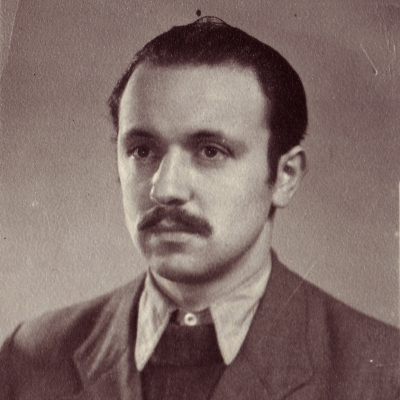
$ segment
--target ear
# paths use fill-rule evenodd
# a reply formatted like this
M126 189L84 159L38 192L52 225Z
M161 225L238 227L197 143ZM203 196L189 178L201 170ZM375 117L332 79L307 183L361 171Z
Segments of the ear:
M296 146L281 157L278 164L277 175L275 183L273 186L272 203L275 207L283 208L289 204L301 181L307 170L306 163L306 156L304 150L301 146Z

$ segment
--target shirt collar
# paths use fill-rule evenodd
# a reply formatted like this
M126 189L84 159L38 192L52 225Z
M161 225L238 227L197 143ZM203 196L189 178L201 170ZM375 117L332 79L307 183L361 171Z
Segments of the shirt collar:
M235 358L244 342L260 300L265 290L269 278L271 267L261 268L248 278L245 282L222 298L216 301L210 305L210 311L215 327L219 347L225 364L229 365ZM135 349L135 360L138 371L143 370L164 332L172 314L178 308L172 301L159 291L149 273L147 273L144 289L139 302L138 321Z

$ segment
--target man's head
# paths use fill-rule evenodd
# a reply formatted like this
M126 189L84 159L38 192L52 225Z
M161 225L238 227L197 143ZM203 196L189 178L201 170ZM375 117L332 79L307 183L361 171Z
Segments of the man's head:
M307 119L304 92L299 78L286 61L272 49L241 31L214 19L203 19L193 24L175 28L153 40L141 50L113 93L110 103L115 125L118 133L118 165L128 228L134 241L147 259L153 272L172 281L188 283L212 281L228 273L233 266L245 264L268 253L272 224L271 209L283 207L289 202L299 183L303 167L303 153L298 144L304 134Z
M273 183L276 179L277 165L280 157L293 147L299 144L305 135L308 121L306 99L304 88L298 75L286 60L277 51L241 30L227 24L218 18L210 17L203 17L191 24L175 27L151 40L142 50L137 53L126 71L114 89L109 101L110 110L113 123L117 133L119 126L119 110L121 98L128 81L138 65L146 61L159 66L195 66L204 65L215 66L227 64L232 64L249 68L254 71L264 94L270 103L270 107L265 110L265 117L269 128L270 136L268 147L268 159L270 171L269 182Z

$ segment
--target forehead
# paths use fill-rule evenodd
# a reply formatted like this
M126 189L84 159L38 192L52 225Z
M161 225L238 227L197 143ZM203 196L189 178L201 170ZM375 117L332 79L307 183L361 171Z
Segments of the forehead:
M256 124L265 126L266 115L268 110L268 102L263 93L255 73L249 68L245 68L234 65L228 65L209 66L205 65L195 66L190 65L180 66L156 66L150 63L141 63L132 75L123 94L120 105L120 131L128 128L133 124L155 124L161 128L179 125L183 129L196 129L197 126L202 129L208 124L218 130L218 124L223 124L228 122L232 125L246 125L251 128Z

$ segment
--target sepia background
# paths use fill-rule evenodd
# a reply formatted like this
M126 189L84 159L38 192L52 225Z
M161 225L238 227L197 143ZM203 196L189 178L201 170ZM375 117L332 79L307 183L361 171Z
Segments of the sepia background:
M135 52L153 37L173 26L195 21L197 9L204 15L215 15L257 37L280 51L300 74L307 92L310 117L308 136L304 144L309 156L309 171L299 192L290 207L276 215L274 245L281 259L295 271L359 310L392 324L399 325L399 297L398 226L400 154L400 2L373 0L297 1L237 0L137 1L77 0L3 0L1 4L1 69L0 213L0 341L21 321L46 311L99 295L129 280L145 267L132 245L124 223L111 125L106 104L110 92Z

